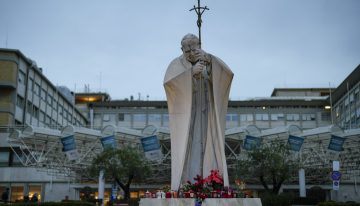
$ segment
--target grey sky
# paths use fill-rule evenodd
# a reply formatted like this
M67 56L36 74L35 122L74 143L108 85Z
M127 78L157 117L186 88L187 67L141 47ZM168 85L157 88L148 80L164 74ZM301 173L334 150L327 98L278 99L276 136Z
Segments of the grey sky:
M124 99L132 95L137 99L140 92L143 100L147 95L156 100L165 100L165 94L162 84L165 71L170 61L181 54L180 40L187 33L197 34L196 14L188 11L198 2L194 0L154 0L150 1L116 0L109 1L71 0L52 1L42 0L0 0L0 47L18 49L30 58L36 61L50 81L57 85L64 85L73 90L83 90L85 84L89 84L92 90L105 89L115 99ZM338 86L360 63L360 0L229 0L223 1L202 0L202 4L211 9L203 14L203 49L221 58L235 73L230 95L232 100L269 96L274 87L319 87Z

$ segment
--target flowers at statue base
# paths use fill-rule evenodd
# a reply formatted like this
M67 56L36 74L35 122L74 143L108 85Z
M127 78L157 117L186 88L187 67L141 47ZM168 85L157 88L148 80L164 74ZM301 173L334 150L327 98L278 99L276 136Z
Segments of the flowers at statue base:
M245 181L239 180L241 179L237 179L236 178L235 183L237 190L239 198L240 197L246 197L244 190L246 188L246 184Z
M224 188L223 186L224 182L219 170L210 170L210 175L205 178L201 177L203 176L198 175L194 178L195 182L193 184L189 181L186 182L181 188L181 189L184 193L184 197L189 198L195 198L200 202L209 197L219 197L217 198L224 197L221 195L226 193L231 190L228 188ZM226 191L223 190L226 189Z
M212 190L221 190L223 186L223 179L219 171L220 170L212 170L211 169L210 174L205 180L206 183L214 189Z
M191 198L196 197L199 201L203 201L208 195L210 192L209 188L207 186L205 181L202 176L198 175L194 178L195 182L193 183L192 183L189 181L185 182L187 183L183 185L182 189L186 198Z
M245 189L246 186L245 181L239 180L241 179L236 179L235 182L236 185L239 190L241 190Z

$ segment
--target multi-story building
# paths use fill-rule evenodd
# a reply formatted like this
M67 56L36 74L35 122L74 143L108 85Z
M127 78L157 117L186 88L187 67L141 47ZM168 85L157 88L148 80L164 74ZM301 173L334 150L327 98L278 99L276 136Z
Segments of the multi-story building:
M156 175L144 185L137 185L133 196L139 196L145 189L154 188L169 183L171 146L169 139L169 119L166 101L143 101L130 99L118 100L111 100L110 95L105 93L76 93L74 98L71 92L65 88L57 88L47 79L33 61L27 58L19 50L0 49L0 140L0 192L7 186L11 191L11 200L20 199L35 192L39 193L44 201L57 201L67 196L71 199L80 199L82 187L91 186L95 192L96 184L78 181L65 175L65 179L52 174L64 174L70 170L81 166L81 162L67 161L64 157L59 139L63 134L72 131L77 142L81 158L85 161L91 159L88 154L102 151L99 139L104 131L110 128L115 132L115 138L120 142L131 141L140 146L140 140L149 128L153 132L157 127L157 134L161 142L164 159L158 162ZM247 134L252 133L262 138L287 138L289 134L295 133L305 138L303 150L309 154L305 164L317 166L308 171L307 177L315 179L319 177L317 173L319 167L327 167L331 159L340 158L344 164L344 181L350 189L344 190L349 197L354 193L352 185L357 176L360 157L358 151L360 132L359 109L360 65L336 88L275 88L270 97L249 99L240 101L230 100L226 117L226 154L231 178L233 178L233 168L235 160L244 153L242 145ZM336 133L348 138L344 145L344 151L339 153L325 151L332 135ZM309 181L310 187L318 186L326 190L329 199L334 199L330 194L331 186L314 181ZM25 157L29 157L31 161L23 161L17 151L22 151ZM287 185L284 189L296 189L298 185ZM49 169L54 173L39 171L38 168ZM340 194L338 200L345 200ZM107 185L107 195L111 186ZM51 162L60 159L59 163ZM54 195L53 190L58 191ZM26 125L25 129L20 129Z
M88 123L87 118L80 113L74 104L74 98L70 99L63 94L56 86L50 82L42 72L42 69L36 65L34 61L28 58L18 50L6 49L0 49L0 167L2 167L0 173L0 194L7 187L11 187L11 201L24 197L24 192L31 195L36 192L43 197L42 186L41 179L51 178L48 175L36 172L33 168L19 168L21 165L18 157L10 147L7 140L10 134L17 129L21 130L24 126L29 126L45 128L61 128L68 125L86 126Z
M274 89L272 97L266 98L257 98L240 101L229 101L228 112L226 118L226 129L251 125L254 125L261 129L267 129L281 126L296 125L303 129L307 129L319 127L331 124L331 120L330 103L327 96L320 96L325 93L329 94L329 89L317 88L311 88L307 89ZM167 111L167 105L166 101L137 101L126 100L104 101L93 101L92 93L76 94L76 99L81 100L81 108L88 108L83 105L89 95L89 109L87 109L90 117L91 112L93 119L90 119L94 128L101 128L107 125L113 125L121 127L127 127L135 129L142 129L148 125L153 125L159 127L168 127L169 123L169 119ZM305 96L303 94L311 91L312 93ZM285 91L291 92L292 96L288 95Z
M74 101L69 100L63 93L46 78L42 72L42 68L38 67L34 61L26 57L19 50L4 49L0 49L0 91L1 97L0 106L0 126L29 125L44 127L61 127L70 124L82 126L87 125L87 118L82 115L74 106Z

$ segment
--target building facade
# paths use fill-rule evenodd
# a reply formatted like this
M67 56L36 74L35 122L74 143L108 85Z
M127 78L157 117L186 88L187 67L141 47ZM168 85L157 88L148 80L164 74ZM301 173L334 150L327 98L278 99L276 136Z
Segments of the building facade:
M6 49L0 49L0 165L1 169L0 174L0 194L6 187L10 188L11 194L10 200L13 201L36 193L40 194L40 199L44 194L44 179L51 180L50 176L43 173L38 173L32 168L23 168L18 157L10 147L7 141L10 134L15 130L20 130L27 125L45 128L61 128L68 125L86 126L88 122L87 118L80 113L76 108L73 101L70 100L51 83L42 72L42 69L37 66L35 62L28 58L18 50Z
M51 174L43 168L45 163L41 162L41 158L34 157L34 163L24 162L16 151L24 151L26 157L31 153L37 154L52 149L51 155L47 151L48 160L54 160L58 157L64 156L59 139L65 130L73 130L75 138L79 145L80 155L101 151L101 145L98 141L103 131L110 127L114 128L116 140L122 143L131 141L140 146L140 138L145 135L144 129L157 128L158 133L164 155L164 159L157 166L157 172L153 179L149 179L146 185L134 185L138 190L133 193L134 197L141 196L146 188L153 189L169 182L171 152L168 129L169 123L169 118L166 101L115 100L111 100L110 95L105 93L78 93L72 98L71 91L65 88L57 88L44 76L41 69L31 60L26 57L18 50L0 49L0 193L7 187L11 189L11 200L15 201L36 193L41 194L42 200L47 201L59 201L67 196L71 199L80 199L82 195L82 189L86 186L91 188L95 197L97 184L75 180L69 177L61 178L57 175ZM360 65L336 88L275 88L270 97L262 98L255 98L238 101L230 100L226 117L226 151L230 174L232 175L234 161L244 153L242 146L245 136L252 130L261 138L280 138L285 139L293 131L297 131L306 139L304 148L314 157L308 164L319 162L315 157L323 155L326 167L330 158L342 158L348 165L345 173L348 188L353 188L354 178L359 177L357 166L360 166L359 157L356 146L360 137L360 103L359 99L360 79ZM335 154L331 152L319 153L327 150L326 145L330 141L331 135L339 132L348 138L344 152ZM331 186L320 184L311 186L320 186L326 189L328 199L334 199L331 193ZM58 164L49 169L53 171L56 166L74 170L75 166ZM298 185L288 185L285 189L296 189ZM350 189L343 192L350 196L355 192ZM308 174L316 179L316 167L313 172ZM29 149L20 150L20 144ZM111 187L110 183L107 187L107 196ZM254 186L255 191L261 187ZM63 191L56 194L52 191ZM348 200L342 197L338 200Z

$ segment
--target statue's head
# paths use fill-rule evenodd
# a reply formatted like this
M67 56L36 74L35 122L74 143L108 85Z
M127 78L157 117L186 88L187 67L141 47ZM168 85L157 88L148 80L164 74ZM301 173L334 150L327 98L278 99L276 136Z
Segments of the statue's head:
M185 57L189 62L194 63L198 60L198 56L200 48L200 45L199 40L197 36L193 34L188 34L184 36L181 42L181 48Z

